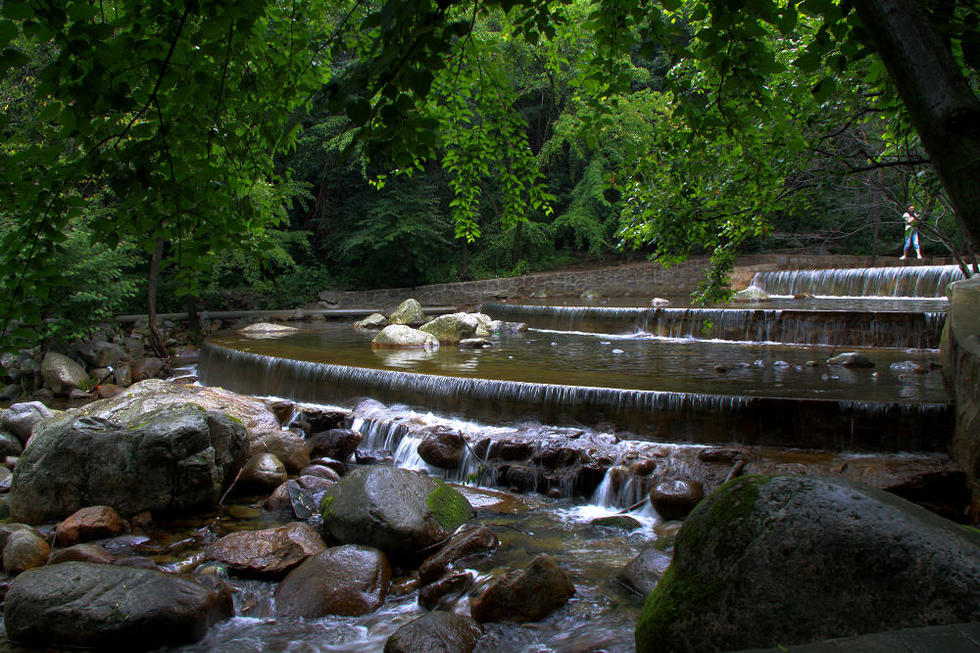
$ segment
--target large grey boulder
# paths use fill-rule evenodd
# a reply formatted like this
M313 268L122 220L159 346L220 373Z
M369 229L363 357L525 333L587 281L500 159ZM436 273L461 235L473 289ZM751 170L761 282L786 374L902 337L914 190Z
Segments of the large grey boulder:
M48 351L41 363L41 374L46 386L57 395L67 396L71 390L79 388L88 383L88 375L82 365L62 354Z
M678 535L673 562L648 598L636 630L637 651L712 651L800 644L818 640L923 625L977 621L980 615L980 536L891 494L840 479L788 476L747 476L725 484L700 503L688 517Z
M12 404L0 417L0 424L16 436L22 443L26 443L30 436L34 425L43 420L53 416L52 411L42 403L37 401Z
M187 404L162 408L141 416L135 422L121 424L97 418L65 416L48 422L36 432L18 461L8 502L11 513L18 520L30 523L58 520L85 506L109 505L125 516L148 510L163 514L187 514L213 508L243 463L246 450L244 426L222 413Z
M473 510L467 500L456 490L417 471L385 466L365 466L353 471L327 490L320 504L326 530L340 542L362 544L378 548L396 561L416 561L425 556L429 548L447 538L473 515Z
M15 643L46 647L110 648L130 651L154 649L191 643L203 637L210 625L231 616L233 609L230 592L223 586L208 586L190 579L151 570L83 562L67 562L28 570L14 580L6 596L4 618L8 638Z
M382 329L372 340L370 345L374 348L412 348L437 349L440 343L438 339L432 335L405 325L390 325Z
M462 340L477 337L486 337L492 334L491 320L485 315L460 312L440 316L421 326L420 330L434 336L443 344L457 344Z
M389 315L388 322L389 325L405 325L415 327L422 325L426 322L426 317L419 302L414 299L406 299Z

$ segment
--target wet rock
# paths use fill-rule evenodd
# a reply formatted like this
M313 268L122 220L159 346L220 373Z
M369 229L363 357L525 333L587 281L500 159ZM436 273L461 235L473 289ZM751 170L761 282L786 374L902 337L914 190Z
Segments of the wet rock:
M442 344L457 344L463 340L489 334L490 333L478 333L481 327L481 321L473 314L460 312L440 316L421 326L420 330L435 337ZM485 330L488 325L483 325Z
M256 455L265 453L272 454L284 465L288 473L295 473L309 464L310 458L306 440L301 436L286 430L274 430L255 434L249 438L249 447L248 454L249 458Z
M473 619L452 613L439 611L428 613L401 627L389 637L385 644L384 653L471 653L484 632L482 626Z
M454 469L459 465L462 459L465 447L465 440L459 432L451 429L440 429L426 435L418 446L418 454L426 462L437 467L448 469Z
M296 480L300 487L315 494L322 493L327 489L332 487L338 482L339 478L334 479L311 475L301 475Z
M439 609L441 605L447 607L452 600L459 597L473 585L473 576L467 572L456 572L420 588L418 600L419 605L428 610Z
M473 510L464 497L449 486L433 480L423 473L394 467L368 466L354 470L327 491L321 503L321 510L326 530L341 542L363 544L378 548L397 561L418 560L428 548L447 538L473 515Z
M406 299L391 313L388 319L389 325L406 325L410 327L417 327L426 323L427 319L419 302L414 299Z
M352 545L346 545L328 549L308 559L287 575L275 591L275 609L278 616L316 618L328 615L357 616L372 612L383 604L387 595L391 577L390 565L384 553L371 547Z
M31 529L16 531L10 534L3 549L3 563L5 571L12 575L18 574L32 568L46 564L50 552L50 548L44 539Z
M832 357L826 361L828 365L837 365L846 367L861 368L872 368L876 365L865 354L858 352L845 352Z
M309 437L313 434L343 427L344 424L349 416L349 413L341 410L336 410L322 409L310 407L303 407L295 420Z
M754 286L751 286L743 290L735 293L731 300L733 302L739 303L746 302L753 302L768 301L771 297L759 288Z
M189 579L154 571L80 562L67 563L34 569L21 574L12 584L6 598L4 615L7 634L11 641L32 646L106 648L134 651L191 643L203 637L210 625L231 616L233 610L230 592L222 585L209 586Z
M746 476L726 484L702 502L686 521L676 539L674 560L647 601L636 630L637 651L698 650L735 650L794 644L921 625L976 621L980 615L980 536L897 497L866 486L837 479L788 476Z
M132 371L133 381L138 382L156 378L164 371L165 363L162 359L155 357L145 357L139 359L133 364Z
M698 460L704 462L730 465L734 464L737 460L746 458L746 453L738 449L726 448L706 448L698 451Z
M342 461L346 460L357 448L363 437L360 432L350 429L331 429L326 431L313 434L307 442L309 457L314 458L326 457Z
M338 474L335 468L320 464L312 464L300 470L299 475L301 476L312 476L324 479L334 483L340 480L340 474Z
M649 499L652 506L665 521L684 519L704 496L702 484L692 480L674 480L659 483L650 490Z
M623 568L617 576L617 580L627 587L632 589L638 594L645 597L652 591L670 564L671 555L652 545L644 549L631 561Z
M67 396L71 390L86 385L88 381L88 376L83 366L64 355L49 351L41 362L41 374L46 386L56 395Z
M159 566L151 559L146 557L130 555L119 557L111 563L117 567L118 566L137 569L160 570Z
M275 416L279 424L284 426L288 424L293 416L296 406L293 401L286 399L278 399L274 400L270 399L264 402L269 409Z
M390 466L394 464L394 459L393 454L390 450L384 449L376 449L372 450L355 450L354 454L355 462L359 465L373 465Z
M549 556L544 554L533 558L525 570L513 570L497 578L478 596L471 599L471 614L478 622L499 621L529 622L541 620L553 611L565 604L575 592L575 588L566 572Z
M80 509L68 517L57 526L55 533L55 541L62 546L70 546L79 542L105 538L117 535L125 530L125 524L121 516L110 506L100 505L102 506L91 506Z
M238 330L238 333L248 336L260 336L264 335L290 333L298 331L298 328L280 324L264 322L259 322L245 327Z
M311 466L319 466L326 467L334 471L339 476L343 476L347 471L347 464L335 459L327 457L319 457L311 460Z
M88 416L53 421L35 434L17 464L8 504L14 519L36 523L61 519L86 505L109 505L125 516L147 510L168 514L189 514L214 507L242 464L245 452L245 431L241 424L222 413L208 412L195 404L162 408L140 417L140 422L129 427Z
M388 320L382 313L374 313L354 323L353 328L358 329L379 330L388 325Z
M422 583L430 583L442 576L451 565L461 559L474 555L491 553L497 549L500 544L499 540L492 530L485 526L480 526L454 535L438 552L428 558L419 566L419 578Z
M57 549L52 552L48 559L48 564L51 565L69 562L87 562L101 564L109 564L113 563L115 559L104 547L94 544L86 543L78 544L62 549Z
M308 558L325 550L326 545L316 531L304 523L294 522L283 527L253 531L240 531L225 536L205 548L205 559L223 562L231 572L247 576L279 577L284 575Z
M173 362L176 367L180 367L194 365L198 363L200 358L200 349L192 345L183 345L175 348L173 352Z
M235 486L236 492L243 494L263 494L271 491L287 480L287 472L285 467L279 459L273 454L264 453L251 456L242 468L239 478Z
M590 523L594 526L605 528L632 531L641 528L643 524L634 518L627 515L612 515L593 519Z
M377 334L371 342L372 348L414 348L435 349L439 348L439 340L431 334L403 325L389 325Z
M53 412L42 403L35 401L31 402L14 403L0 415L0 424L19 439L21 444L25 444L30 437L34 426L42 420L53 416Z

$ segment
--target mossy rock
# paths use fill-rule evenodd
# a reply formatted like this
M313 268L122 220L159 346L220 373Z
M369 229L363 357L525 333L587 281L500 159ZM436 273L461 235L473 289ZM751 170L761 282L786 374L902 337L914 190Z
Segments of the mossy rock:
M980 536L891 494L844 480L789 476L749 476L728 482L699 504L686 521L677 538L673 562L647 600L635 631L638 652L766 648L915 626L976 621L980 616Z
M432 515L441 526L448 531L454 531L471 517L473 513L473 508L462 494L448 486L440 480L436 479L437 487L428 495L426 502Z

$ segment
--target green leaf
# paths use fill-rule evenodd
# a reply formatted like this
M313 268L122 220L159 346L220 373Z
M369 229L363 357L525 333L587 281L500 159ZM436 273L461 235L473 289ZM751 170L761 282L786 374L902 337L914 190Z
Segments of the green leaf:
M32 18L35 13L29 2L21 0L6 0L0 10L0 14L8 18L15 20L26 20Z
M370 120L372 113L372 108L370 104L366 99L360 98L356 98L348 101L345 112L348 117L357 125L364 125Z

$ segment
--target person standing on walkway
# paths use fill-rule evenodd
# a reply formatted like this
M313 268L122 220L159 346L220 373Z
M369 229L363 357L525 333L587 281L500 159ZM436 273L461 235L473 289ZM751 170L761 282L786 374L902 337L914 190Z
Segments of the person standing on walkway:
M903 215L905 222L905 241L902 255L899 260L906 260L910 246L912 246L918 259L922 259L920 248L917 226L918 216L914 210L914 206L910 204Z

